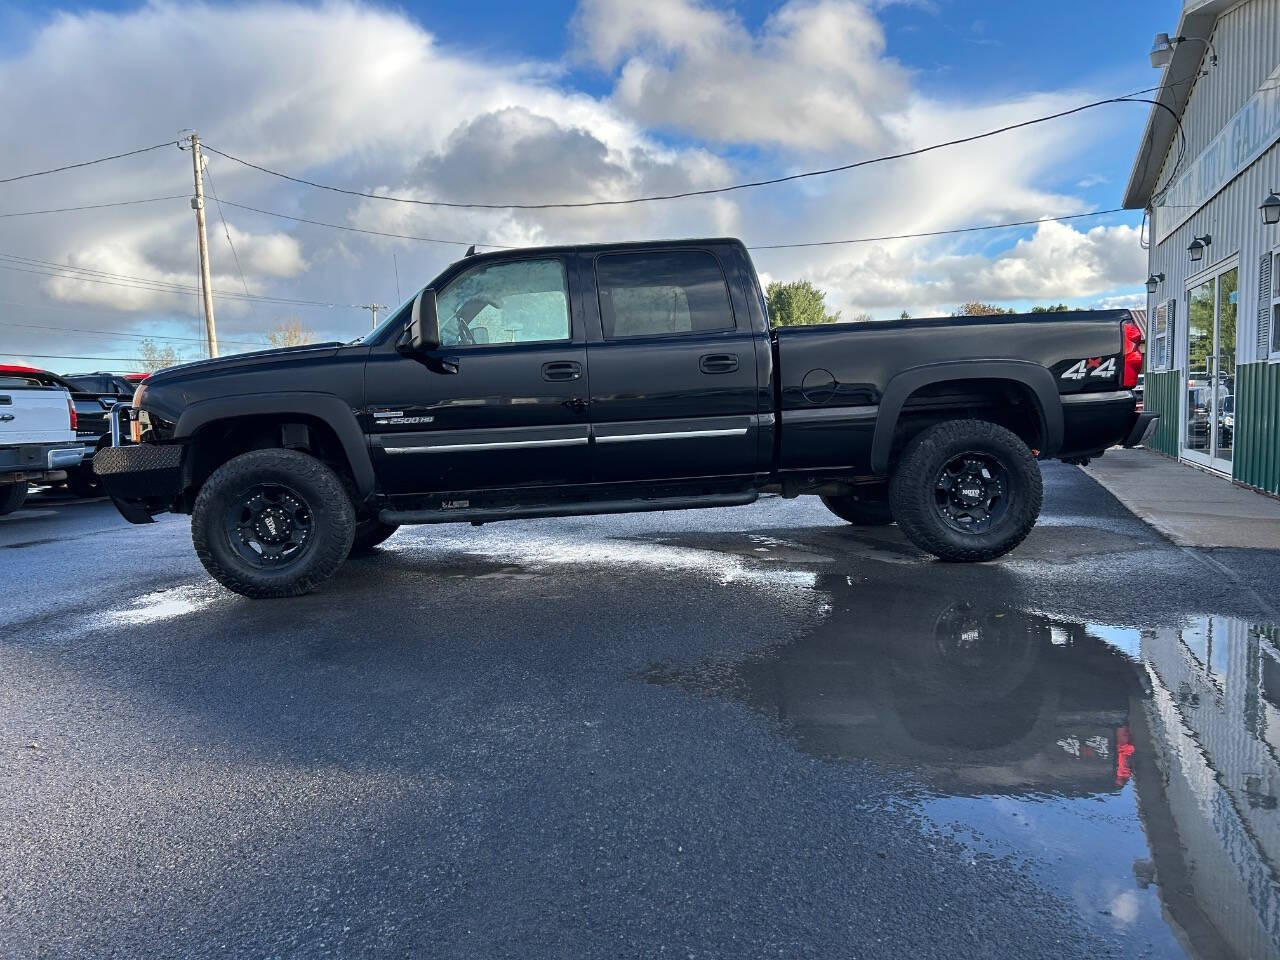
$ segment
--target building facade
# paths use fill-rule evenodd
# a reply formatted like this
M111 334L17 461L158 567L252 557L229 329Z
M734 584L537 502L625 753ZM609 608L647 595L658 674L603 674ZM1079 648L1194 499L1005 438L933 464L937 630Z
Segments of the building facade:
M1261 206L1280 186L1280 0L1186 0L1172 40L1172 57L1165 67L1125 194L1125 207L1146 210L1149 248L1146 409L1162 414L1159 429L1149 446L1271 494L1280 495L1280 225L1265 224Z

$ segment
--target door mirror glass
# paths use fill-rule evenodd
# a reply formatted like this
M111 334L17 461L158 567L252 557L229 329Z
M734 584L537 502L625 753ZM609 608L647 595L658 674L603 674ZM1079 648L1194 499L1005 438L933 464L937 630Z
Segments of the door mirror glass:
M435 290L427 287L417 295L413 302L408 330L408 345L414 354L426 354L438 349L440 345L440 338Z

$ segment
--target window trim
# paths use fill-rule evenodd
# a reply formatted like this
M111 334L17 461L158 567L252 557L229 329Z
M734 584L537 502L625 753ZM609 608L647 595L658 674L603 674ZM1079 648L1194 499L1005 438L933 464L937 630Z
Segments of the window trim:
M657 343L669 341L684 342L693 336L706 337L728 337L740 334L743 328L739 323L733 300L733 294L724 265L714 251L703 247L690 246L686 247L663 247L634 250L599 251L592 259L592 270L591 281L595 289L597 309L602 343L610 344L629 343ZM604 312L601 300L602 287L599 274L599 262L603 258L625 256L650 256L670 253L693 253L702 254L710 258L718 270L723 283L732 326L714 330L645 334L628 337L607 337L604 327Z
M522 263L545 262L556 262L560 267L564 287L566 316L568 320L568 333L566 337L553 339L512 341L492 341L485 343L463 344L441 344L438 349L447 352L483 350L548 345L566 346L575 343L575 322L568 264L565 256L558 254L497 259L467 266L449 278L441 289L436 291L437 300L448 287L470 274L479 270Z
M1271 259L1270 322L1268 351L1266 359L1271 363L1280 363L1280 316L1280 280L1277 276L1277 269L1280 265L1280 243L1270 250Z

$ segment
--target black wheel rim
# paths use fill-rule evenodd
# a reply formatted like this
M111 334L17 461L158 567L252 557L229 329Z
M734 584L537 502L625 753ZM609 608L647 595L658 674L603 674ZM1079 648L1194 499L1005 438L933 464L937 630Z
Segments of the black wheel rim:
M232 549L244 562L258 569L283 569L297 563L310 549L314 539L315 523L313 512L299 493L285 484L265 483L252 486L239 495L228 507L225 517L225 528Z
M974 535L986 533L999 524L1009 507L1009 472L998 457L988 453L966 452L949 459L939 472L934 485L935 508L946 526L957 532Z

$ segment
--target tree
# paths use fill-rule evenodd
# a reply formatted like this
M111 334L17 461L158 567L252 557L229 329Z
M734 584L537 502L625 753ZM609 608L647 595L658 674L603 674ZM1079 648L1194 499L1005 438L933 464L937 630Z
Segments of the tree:
M869 313L863 311L855 314L849 318L851 322L874 322L874 317Z
M899 315L898 319L903 320L908 320L912 318L910 313L904 309Z
M771 322L775 326L785 326L830 323L839 319L840 311L828 312L825 302L826 293L805 279L786 283L775 281L769 284L766 293L767 304Z
M971 301L961 305L953 312L952 316L984 316L1010 314L1015 312L1010 309L1005 309L996 305L975 301Z
M143 372L150 373L173 366L179 363L180 359L177 353L171 345L167 345L162 348L158 347L154 341L147 339L142 341L139 348L141 357L139 363Z
M303 325L299 319L290 317L277 323L267 334L267 338L272 347L278 348L304 345L314 342L315 336L314 332Z
M1032 307L1030 313L1070 312L1073 308L1068 307L1065 303L1059 303L1056 305L1049 305L1045 306L1039 305Z

